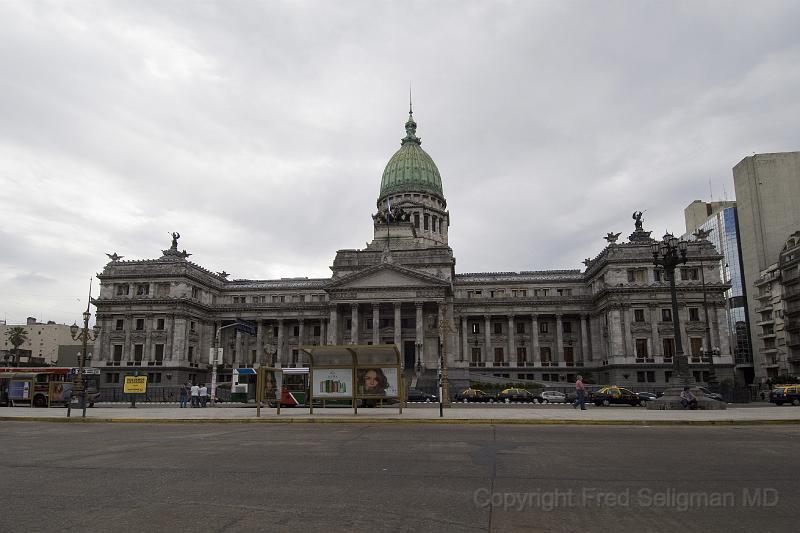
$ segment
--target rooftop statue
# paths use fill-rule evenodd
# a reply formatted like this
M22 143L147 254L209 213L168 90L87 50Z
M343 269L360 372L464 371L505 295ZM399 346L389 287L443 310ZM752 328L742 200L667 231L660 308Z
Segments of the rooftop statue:
M632 215L632 217L635 221L635 227L636 231L643 231L642 220L643 213L640 211L635 211Z
M608 232L605 238L610 244L616 243L616 242L618 238L621 233L616 233Z

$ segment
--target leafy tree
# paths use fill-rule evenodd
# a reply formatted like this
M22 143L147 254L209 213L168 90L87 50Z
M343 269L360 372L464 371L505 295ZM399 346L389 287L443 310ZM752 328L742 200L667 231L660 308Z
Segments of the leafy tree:
M19 354L18 352L19 346L23 345L28 339L28 332L24 327L18 326L14 326L7 330L6 334L8 341L13 347L13 351L14 355L12 361L12 366L17 366L19 363Z

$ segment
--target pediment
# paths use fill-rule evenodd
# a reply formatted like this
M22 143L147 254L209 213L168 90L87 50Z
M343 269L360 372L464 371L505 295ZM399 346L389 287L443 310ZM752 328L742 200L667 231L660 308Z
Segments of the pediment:
M445 280L406 268L393 265L379 265L349 275L332 282L328 287L332 289L384 288L398 287L413 288L448 287L449 283Z

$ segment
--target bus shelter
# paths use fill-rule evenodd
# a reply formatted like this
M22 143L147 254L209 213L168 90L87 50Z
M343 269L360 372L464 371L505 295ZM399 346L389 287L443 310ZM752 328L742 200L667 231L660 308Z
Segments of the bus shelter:
M301 346L300 349L309 355L310 363L308 405L312 414L315 400L325 407L328 402L349 402L357 415L359 401L365 405L386 403L392 401L398 404L401 414L404 395L404 384L400 361L400 355L395 345L347 345Z

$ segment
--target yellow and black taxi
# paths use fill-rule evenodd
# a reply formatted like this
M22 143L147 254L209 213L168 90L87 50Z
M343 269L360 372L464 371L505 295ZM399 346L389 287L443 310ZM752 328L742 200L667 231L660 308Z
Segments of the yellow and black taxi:
M501 402L511 403L513 402L528 403L532 403L536 397L536 396L526 389L520 388L505 388L497 394L497 400Z
M606 386L594 391L590 392L589 397L589 402L593 403L597 406L620 405L627 405L636 406L643 405L647 400L637 394L637 393L625 388L617 386Z
M789 385L776 386L769 394L769 401L779 406L783 405L785 403L789 403L795 406L800 405L800 384L793 384Z
M479 389L467 388L456 394L455 399L456 401L465 403L472 402L484 402L486 403L495 401L495 396Z

